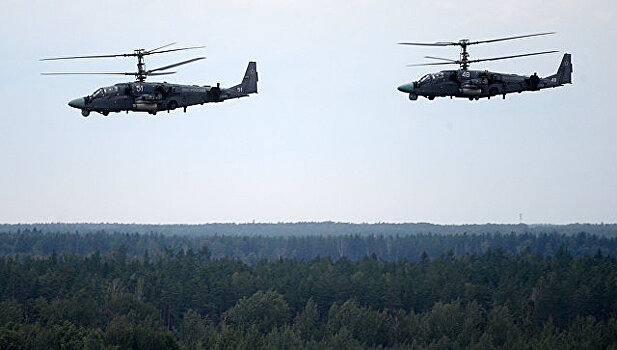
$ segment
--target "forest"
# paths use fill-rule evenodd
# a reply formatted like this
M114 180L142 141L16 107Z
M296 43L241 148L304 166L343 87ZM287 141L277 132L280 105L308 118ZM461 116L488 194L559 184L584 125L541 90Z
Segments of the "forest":
M93 233L98 232L137 233L141 234L158 233L165 235L192 236L200 237L216 235L252 237L250 236L275 237L304 236L333 236L350 235L399 236L425 234L440 235L473 234L511 234L560 234L570 236L581 232L604 237L617 237L617 224L576 224L560 225L538 224L531 225L521 224L484 224L462 225L442 225L426 223L384 223L362 224L325 221L327 222L267 223L227 223L158 225L150 224L92 223L57 223L35 224L0 224L0 232L15 232L27 230L45 232Z
M0 230L0 349L48 348L67 349L329 349L617 349L617 277L616 240L611 233L509 232L485 232L442 234L427 232L409 235L356 233L337 235L184 235L156 232L55 231L22 226L14 230Z
M269 260L284 258L307 259L326 256L336 259L344 257L354 260L373 255L390 262L398 260L419 261L423 255L433 258L451 251L456 256L467 254L478 254L490 249L500 249L517 254L526 250L543 255L553 255L563 247L573 256L591 256L598 254L617 256L617 237L607 232L601 236L581 231L571 235L556 233L479 233L441 234L425 233L401 235L364 234L328 235L256 235L250 236L232 235L184 235L155 233L88 231L82 233L76 232L45 231L35 228L9 232L0 231L0 256L24 255L45 256L55 253L69 252L88 255L96 252L105 253L111 250L125 249L127 254L135 256L154 256L164 251L192 250L197 251L207 245L212 257L217 258L225 257L236 258L248 263L256 263L264 259Z

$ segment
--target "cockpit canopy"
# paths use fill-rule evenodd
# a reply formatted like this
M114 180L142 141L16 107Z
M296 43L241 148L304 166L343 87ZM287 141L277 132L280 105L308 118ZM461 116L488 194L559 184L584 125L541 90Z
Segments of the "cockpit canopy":
M116 95L117 94L119 90L118 86L109 86L111 87L106 87L97 89L90 97L93 99L102 98L100 97Z
M452 71L442 71L440 72L427 74L420 78L418 82L419 85L433 81L439 81L444 80L444 78L452 79L453 74L456 72Z
M104 96L104 90L102 88L98 88L91 96L91 98L94 99L99 98Z
M437 72L439 73L435 73L427 74L420 79L419 82L420 84L434 80L442 79L444 77L444 73L442 72Z
M432 78L431 74L427 74L423 76L418 82L420 83L424 83L430 81Z

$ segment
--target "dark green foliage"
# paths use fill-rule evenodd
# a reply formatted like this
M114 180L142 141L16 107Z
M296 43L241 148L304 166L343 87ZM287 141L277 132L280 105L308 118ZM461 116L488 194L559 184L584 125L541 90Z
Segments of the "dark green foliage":
M317 305L311 297L307 302L303 310L297 314L293 321L293 331L304 341L308 341L315 340L321 337L322 330L318 305Z
M236 305L226 312L223 317L225 324L230 326L235 329L239 330L246 331L254 327L261 333L267 333L287 323L289 319L289 307L282 295L269 289L267 292L258 291L250 297L244 297L237 302Z
M617 349L617 260L608 249L597 255L597 248L586 256L574 256L569 249L556 249L548 255L535 254L533 249L487 249L477 253L461 254L454 249L437 255L424 248L418 250L418 258L425 249L428 255L416 261L383 259L377 254L369 254L356 259L323 257L304 259L280 258L249 264L239 259L218 256L215 249L186 245L183 249L163 248L144 257L133 252L137 248L121 238L119 248L85 255L58 250L47 255L12 255L0 257L0 349L42 348L57 349L337 349L391 348L396 349ZM365 241L379 246L380 242L403 244L406 238L350 236L346 251L362 250ZM588 235L571 236L536 236L546 246L571 237L580 251L600 238ZM518 237L504 236L468 236L466 246L492 239L519 245L533 238L525 235ZM256 238L228 237L230 244L246 244L249 252L267 245ZM328 242L325 236L302 241L308 247ZM63 238L68 242L82 235L67 235ZM42 239L46 233L25 233ZM136 242L153 236L127 238ZM442 242L460 239L440 236ZM276 244L284 241L261 239Z
M344 331L349 331L354 339L358 339L361 343L373 346L379 345L388 346L392 345L390 341L392 339L389 333L392 322L391 317L387 312L376 312L367 307L361 307L353 300L348 300L340 306L336 303L332 305L328 314L328 322L327 327L330 334L334 336Z
M165 330L142 326L135 326L123 316L116 316L110 323L106 330L104 337L104 343L112 346L116 346L120 349L177 349L178 345L172 334Z
M23 306L13 299L6 299L0 303L0 326L8 324L17 324L23 322Z
M204 338L206 337L208 329L208 325L199 313L192 309L189 309L183 314L182 321L179 331L179 337L182 344L189 348L193 349L201 347Z

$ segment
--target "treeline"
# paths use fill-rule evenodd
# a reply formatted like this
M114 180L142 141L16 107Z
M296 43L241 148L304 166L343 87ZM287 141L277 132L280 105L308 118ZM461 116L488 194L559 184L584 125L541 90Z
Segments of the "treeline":
M558 225L492 224L470 225L440 225L425 223L408 223L394 224L390 223L360 224L333 222L301 222L297 223L246 223L242 224L228 223L221 223L190 225L183 224L173 225L158 225L103 223L98 224L90 223L69 224L65 223L33 224L0 224L0 232L15 232L27 230L35 230L47 233L52 232L69 232L92 233L101 231L127 233L160 233L165 235L192 236L210 236L214 235L237 236L254 236L277 237L300 236L342 236L349 235L396 236L424 234L440 235L485 234L554 234L575 235L581 232L604 237L617 237L617 224L580 224Z
M97 252L104 254L115 249L124 249L128 255L143 256L154 256L166 250L174 251L191 249L195 251L207 245L213 258L226 257L238 258L245 262L254 263L264 259L271 260L282 258L292 258L309 260L319 256L329 256L335 259L345 257L352 260L359 260L366 256L374 255L386 261L394 261L401 259L412 261L419 261L423 255L435 257L450 251L456 256L481 253L491 249L499 248L512 253L519 253L527 249L534 253L550 256L555 254L560 248L565 248L572 256L592 256L597 254L613 256L617 256L617 238L602 237L581 232L575 235L555 234L467 234L445 235L423 234L399 236L385 235L303 236L270 237L254 236L229 236L221 235L205 236L165 235L158 233L141 234L109 233L103 231L88 233L44 232L30 229L18 232L0 232L0 256L24 255L45 256L54 253L68 252L87 255Z
M0 348L159 349L355 349L613 349L617 348L617 259L604 255L573 257L563 248L551 256L536 255L528 249L516 255L500 249L456 257L451 253L414 262L403 260L388 262L372 255L356 261L323 257L308 260L280 259L249 264L230 258L211 259L209 248L203 247L199 251L166 249L153 256L133 257L121 248L89 255L66 253L40 257L25 256L0 258Z

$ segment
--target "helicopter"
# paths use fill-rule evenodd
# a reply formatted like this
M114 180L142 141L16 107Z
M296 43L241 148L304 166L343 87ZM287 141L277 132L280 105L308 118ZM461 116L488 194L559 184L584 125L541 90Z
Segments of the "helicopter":
M136 81L115 84L111 86L99 88L89 95L71 100L67 105L80 110L83 117L88 117L91 112L97 112L106 117L111 112L131 111L136 112L146 112L155 116L157 112L174 110L181 107L186 112L188 106L213 102L221 102L228 99L245 97L257 92L257 86L258 76L256 68L256 62L249 62L247 69L241 83L229 88L221 88L219 83L214 86L183 85L164 82L145 82L147 77L174 74L175 72L166 70L186 64L205 59L205 57L199 57L152 69L146 69L144 57L148 55L203 48L205 46L199 46L176 48L168 48L177 43L171 43L151 50L137 49L131 53L45 58L40 61L125 57L137 57L137 72L64 72L40 73L44 75L84 75L88 74L103 75L119 75L134 76Z
M543 89L557 87L572 83L571 78L572 71L571 54L565 52L557 73L544 78L539 77L536 72L530 76L492 72L487 70L468 70L470 64L486 61L492 61L547 54L559 52L555 50L489 58L477 59L470 60L467 47L472 45L554 34L556 32L544 32L546 33L529 34L488 40L474 41L467 39L462 39L457 42L436 42L432 43L402 42L397 44L403 45L426 46L461 46L461 52L458 60L427 56L425 58L443 61L431 63L413 64L407 66L460 65L459 70L445 70L435 73L426 74L417 81L400 85L397 90L409 94L409 100L416 101L420 95L432 100L436 97L467 98L471 101L501 95L505 99L508 93L520 93L524 91L537 91Z

